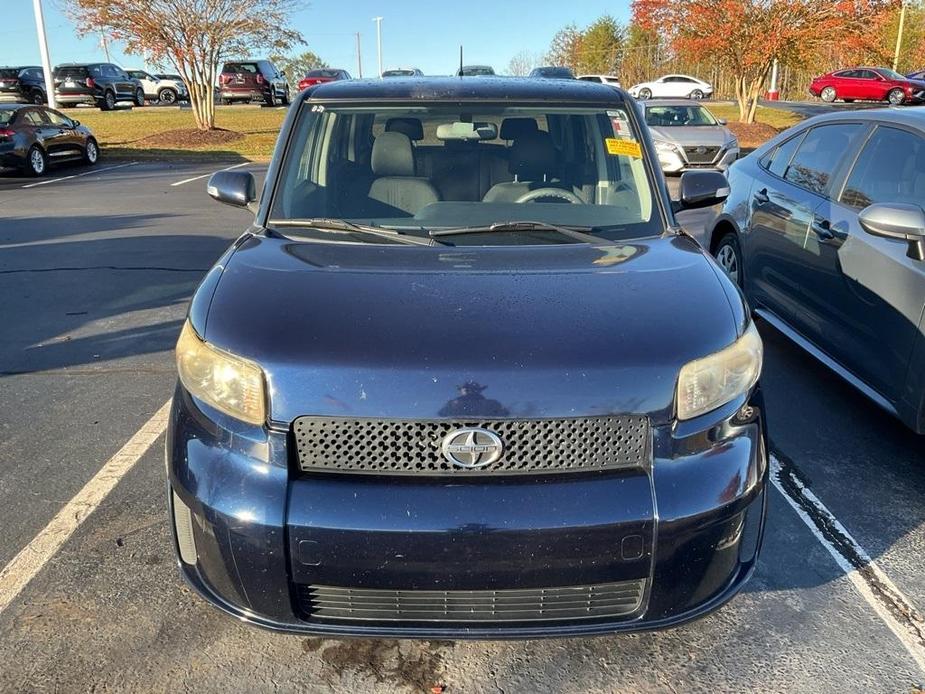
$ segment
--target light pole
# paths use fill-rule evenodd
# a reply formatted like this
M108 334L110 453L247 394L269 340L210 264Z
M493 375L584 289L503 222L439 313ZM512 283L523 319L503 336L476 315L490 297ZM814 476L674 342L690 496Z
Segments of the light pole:
M54 80L47 42L45 28L43 12L41 0L33 0L34 11L44 76L47 103L50 108L56 108L54 88Z
M381 79L383 71L382 62L382 51L381 28L381 22L383 17L379 16L372 19L377 25L377 41L378 63L378 74Z
M895 72L898 67L900 56L905 21L907 6L907 0L902 0L901 6L901 10L898 29L897 39L892 67Z

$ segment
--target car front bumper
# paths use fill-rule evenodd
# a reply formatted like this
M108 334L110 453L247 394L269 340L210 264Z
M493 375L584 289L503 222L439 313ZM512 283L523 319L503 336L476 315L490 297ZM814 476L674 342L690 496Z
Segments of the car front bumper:
M392 478L366 475L297 473L289 452L292 433L240 425L196 402L180 386L175 395L167 440L170 510L174 525L181 574L201 596L230 615L264 628L310 634L426 638L535 638L644 630L676 625L711 612L736 594L754 569L764 527L768 465L760 391L755 391L746 410L736 407L705 428L653 427L652 455L646 470L493 478ZM500 604L513 589L522 593L635 582L642 587L638 604L620 617L511 620L470 622L463 618L420 620L319 617L306 595L318 587L354 596L352 605L411 596L413 606L421 591L446 591L444 599L494 593Z
M698 170L716 170L724 172L739 158L740 152L739 147L732 147L721 152L713 162L707 163L690 163L684 154L679 152L658 152L659 162L663 172L667 174L679 174L687 171Z

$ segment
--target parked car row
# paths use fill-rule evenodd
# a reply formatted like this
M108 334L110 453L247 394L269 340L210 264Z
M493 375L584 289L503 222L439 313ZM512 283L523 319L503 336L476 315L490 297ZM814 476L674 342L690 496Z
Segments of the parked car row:
M142 70L125 70L111 63L67 63L56 66L53 71L56 102L64 107L80 104L96 106L104 110L112 110L119 101L126 101L141 107L147 100L169 105L188 99L187 88L180 77L167 75L157 76ZM0 102L44 104L48 102L43 68L37 66L0 67Z

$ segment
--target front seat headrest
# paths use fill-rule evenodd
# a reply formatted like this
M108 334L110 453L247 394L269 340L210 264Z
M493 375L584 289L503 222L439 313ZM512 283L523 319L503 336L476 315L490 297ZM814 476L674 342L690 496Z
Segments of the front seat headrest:
M510 172L522 180L537 181L553 177L556 171L556 151L549 133L542 131L527 134L515 140L510 150Z
M410 140L415 141L423 140L424 134L423 126L421 120L416 118L391 118L386 121L385 128L385 132L398 132L407 135Z
M371 158L371 165L373 173L380 177L390 176L405 177L413 177L415 173L414 157L410 139L406 134L399 132L383 132L374 141Z
M539 130L537 122L534 118L519 117L505 118L502 122L500 130L499 137L504 140L515 140L526 135L540 131Z

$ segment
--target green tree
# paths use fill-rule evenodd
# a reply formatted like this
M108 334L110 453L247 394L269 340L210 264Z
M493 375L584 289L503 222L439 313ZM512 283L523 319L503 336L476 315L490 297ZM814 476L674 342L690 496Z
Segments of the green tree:
M580 72L594 74L611 74L616 72L621 50L625 37L625 32L622 26L610 15L603 15L582 32L581 39L577 48L577 67Z
M321 59L318 55L311 51L306 51L300 54L292 56L275 55L271 55L270 59L278 69L284 72L289 79L296 81L303 78L307 72L314 69L325 68L329 67L328 63Z

